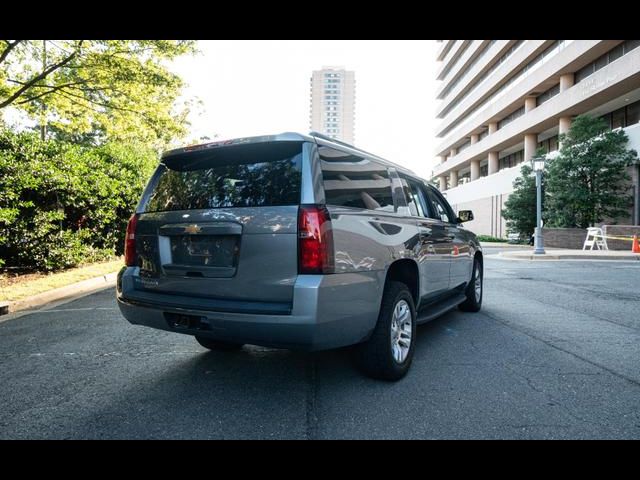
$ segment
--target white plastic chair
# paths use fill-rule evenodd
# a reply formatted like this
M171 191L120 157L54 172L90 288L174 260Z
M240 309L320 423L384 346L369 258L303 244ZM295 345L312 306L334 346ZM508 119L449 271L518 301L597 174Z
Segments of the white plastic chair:
M588 246L592 251L595 245L596 250L608 250L608 246L606 242L606 238L604 238L602 229L597 227L588 227L587 230L587 236L583 245L583 250L586 250Z

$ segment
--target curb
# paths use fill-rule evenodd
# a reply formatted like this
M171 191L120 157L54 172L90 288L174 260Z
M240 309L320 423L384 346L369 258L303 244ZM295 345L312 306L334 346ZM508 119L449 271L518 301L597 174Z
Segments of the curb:
M586 255L574 254L558 254L556 255L547 253L543 255L525 254L516 254L500 252L497 256L503 259L516 260L531 260L538 261L561 260L587 260L591 261L595 260L602 261L640 261L640 255L616 256L592 255L584 254Z
M42 307L50 303L64 300L68 301L106 288L116 286L117 271L78 282L62 287L44 292L27 298L6 303L0 304L0 315L8 314L31 309Z
M492 248L503 248L507 249L516 248L529 248L529 246L528 245L518 244L512 244L504 242L480 242L481 247Z

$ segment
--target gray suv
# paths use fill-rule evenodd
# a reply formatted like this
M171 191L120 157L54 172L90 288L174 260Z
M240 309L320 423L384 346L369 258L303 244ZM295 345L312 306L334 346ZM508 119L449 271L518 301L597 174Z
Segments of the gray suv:
M347 144L314 132L308 135L292 133L215 142L165 152L128 224L125 245L126 266L118 273L117 298L121 313L132 323L195 336L200 345L210 349L231 350L247 344L316 351L352 345L356 362L365 373L377 378L396 380L405 375L411 363L416 341L416 325L433 319L454 308L475 312L481 308L483 285L483 256L477 237L460 224L473 218L471 211L461 211L456 215L441 193L409 170Z

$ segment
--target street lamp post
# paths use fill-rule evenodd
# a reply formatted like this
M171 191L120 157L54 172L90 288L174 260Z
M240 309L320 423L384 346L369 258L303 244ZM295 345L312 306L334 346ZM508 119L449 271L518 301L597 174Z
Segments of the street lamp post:
M537 219L534 237L534 254L545 254L542 232L542 174L544 169L545 157L535 157L531 160L533 169L536 175L537 199Z

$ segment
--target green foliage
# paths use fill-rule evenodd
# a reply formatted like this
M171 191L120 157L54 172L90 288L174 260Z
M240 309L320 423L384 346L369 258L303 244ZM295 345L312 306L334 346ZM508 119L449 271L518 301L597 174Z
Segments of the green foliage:
M636 152L626 148L628 139L623 130L609 131L604 120L584 115L575 118L571 127L567 134L560 135L561 148L558 156L549 163L546 175L546 182L549 199L546 207L551 226L585 228L609 218L613 219L628 215L632 199L629 189L629 177L626 172L627 167L638 158Z
M35 133L14 133L2 128L0 132L0 258L6 265L42 270L55 270L102 259L121 253L126 225L144 186L157 162L156 155L152 149L134 143L124 144L107 143L99 147L86 147L55 140L41 141Z
M527 236L532 236L536 226L536 205L537 199L535 175L529 163L524 163L521 168L521 174L513 183L514 190L510 195L505 204L502 214L506 221L507 231ZM543 182L543 222L547 216L544 207L546 198L545 196L544 179ZM545 154L544 149L538 149L533 156L539 157Z
M191 41L135 40L66 40L58 41L2 40L0 44L0 109L11 106L22 110L41 123L46 116L46 124L56 138L77 142L99 144L109 141L141 142L162 149L173 139L184 136L188 103L177 111L175 104L183 86L182 80L166 68L167 61L195 52L195 43Z
M481 242L488 242L501 243L505 243L509 240L503 238L495 237L488 235L477 235L478 240Z

